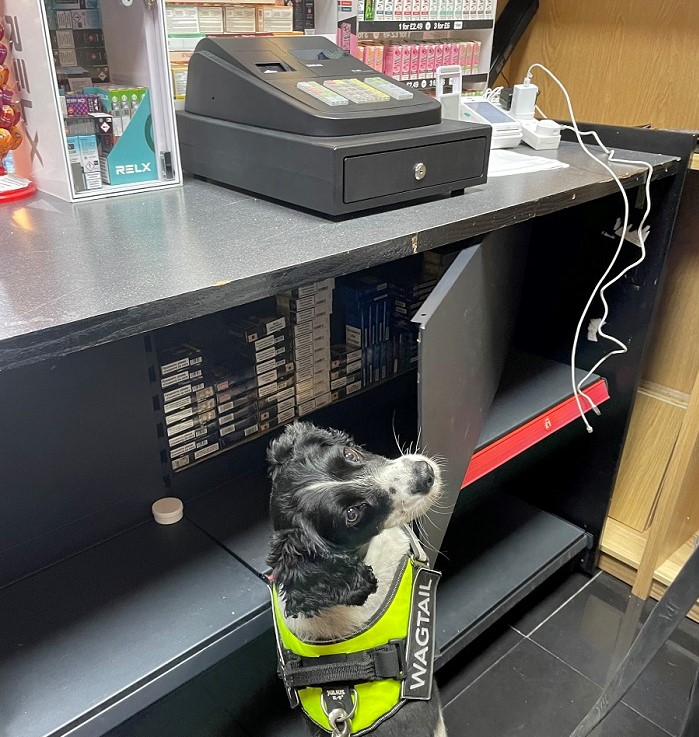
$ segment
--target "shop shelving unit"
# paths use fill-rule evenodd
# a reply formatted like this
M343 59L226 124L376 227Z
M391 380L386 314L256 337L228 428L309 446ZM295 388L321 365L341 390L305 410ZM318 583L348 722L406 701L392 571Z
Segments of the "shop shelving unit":
M417 422L454 461L449 489L455 512L442 526L439 632L440 664L458 657L464 646L555 571L569 564L592 570L620 453L691 147L690 135L616 128L614 138L620 156L647 158L654 165L654 201L648 259L635 277L609 298L617 334L631 347L599 376L609 395L589 435L577 420L564 426L460 490L470 455L505 431L545 415L567 397L555 378L566 374L572 327L605 258L603 229L615 221L619 208L617 187L572 144L563 143L557 155L570 166L536 178L500 178L463 195L333 222L202 181L187 181L183 188L131 198L106 199L78 209L45 194L11 217L22 223L5 252L3 284L8 299L0 303L0 395L7 399L1 415L0 576L0 709L7 732L25 737L98 737L131 733L121 723L224 658L240 659L229 689L237 694L242 681L269 682L270 699L232 697L231 706L255 721L257 735L291 735L297 722L266 664L251 659L251 646L268 642L271 623L264 573L268 528L264 452L270 436L257 438L174 476L162 463L154 413L153 355L166 333L184 327L202 332L213 315L330 276L339 276L450 244L482 242L483 254L499 243L497 263L521 278L518 290L501 288L503 268L494 280L460 262L449 277L454 285L463 277L482 288L483 320L463 323L491 348L479 352L450 333L447 395L437 393L436 366L423 362L420 368L308 416L317 424L341 426L374 451L394 454L393 426L404 441L416 440ZM441 283L422 328L424 347L454 325L451 298L465 291ZM185 520L169 528L156 525L149 516L152 501L172 494L185 500ZM644 167L618 166L623 185L636 192L643 180ZM598 346L584 343L577 361L581 370L595 364ZM556 393L534 392L538 361ZM105 222L125 235L117 244L102 237ZM458 356L468 380L463 390L451 382L460 378ZM464 435L439 433L452 422ZM521 386L500 380L500 375L520 377ZM74 239L64 238L68 222Z

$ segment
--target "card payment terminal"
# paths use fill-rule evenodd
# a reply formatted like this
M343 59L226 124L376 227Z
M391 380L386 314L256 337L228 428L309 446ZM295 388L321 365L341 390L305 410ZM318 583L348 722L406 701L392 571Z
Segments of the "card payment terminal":
M440 102L373 70L320 35L292 37L213 37L200 40L190 61L185 108L177 114L183 169L193 174L327 214L338 215L430 196L454 193L486 181L491 132L490 126L441 119Z

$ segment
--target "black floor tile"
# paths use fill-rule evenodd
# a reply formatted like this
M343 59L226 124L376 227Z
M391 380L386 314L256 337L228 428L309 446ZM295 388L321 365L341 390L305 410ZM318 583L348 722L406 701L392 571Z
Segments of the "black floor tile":
M506 624L497 623L485 632L437 672L437 680L439 687L442 704L445 705L471 684L498 660L522 640L522 636Z
M577 572L572 573L566 569L554 575L510 611L505 618L507 622L525 636L529 634L590 581L590 576Z
M531 635L532 639L601 686L605 685L627 651L655 603L651 601L644 603L630 596L630 588L622 582L606 574L602 574ZM699 662L699 624L686 620L661 649L626 695L624 702L673 735L678 734L687 706L689 694Z
M524 639L497 663L445 707L445 719L449 737L568 737L596 700L602 690L589 680L529 640ZM593 733L594 737L667 737L663 731L621 703Z

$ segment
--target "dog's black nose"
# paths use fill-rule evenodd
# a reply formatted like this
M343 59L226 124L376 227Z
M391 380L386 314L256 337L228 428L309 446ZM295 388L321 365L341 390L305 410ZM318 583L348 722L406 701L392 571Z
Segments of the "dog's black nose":
M415 480L415 484L413 489L413 493L420 494L426 494L433 486L435 478L433 468L425 461L418 461L414 463Z

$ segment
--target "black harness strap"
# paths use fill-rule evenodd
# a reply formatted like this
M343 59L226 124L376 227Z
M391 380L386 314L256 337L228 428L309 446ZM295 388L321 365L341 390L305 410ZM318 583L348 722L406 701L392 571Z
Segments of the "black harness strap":
M354 653L330 655L315 657L299 657L288 651L285 652L285 663L279 665L279 674L287 688L296 689L333 683L355 683L390 679L401 680L405 677L405 640L395 640L379 647Z

